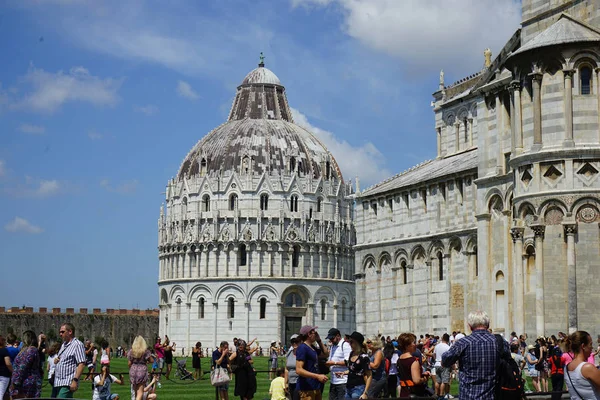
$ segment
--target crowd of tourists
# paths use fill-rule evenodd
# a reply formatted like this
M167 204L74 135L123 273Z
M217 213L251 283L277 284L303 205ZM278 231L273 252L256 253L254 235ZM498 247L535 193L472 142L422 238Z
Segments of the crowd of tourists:
M568 335L562 333L529 341L525 334L519 336L514 332L507 338L492 333L489 328L489 318L485 312L478 311L468 314L469 335L460 332L446 333L440 337L428 334L417 337L412 333L403 333L395 337L372 336L366 338L361 332L343 333L332 327L323 340L316 326L305 325L289 338L291 345L284 354L284 366L277 365L282 348L274 341L269 348L270 400L320 400L328 384L329 400L425 397L450 398L450 386L453 379L458 379L459 399L478 400L501 398L502 390L513 390L504 386L505 369L513 366L517 376L530 376L533 387L522 387L523 381L515 378L520 392L552 392L552 399L560 399L566 383L571 399L600 399L600 372L594 358L600 353L600 335L596 349L590 334L581 330ZM43 369L46 369L52 398L73 398L82 381L91 381L94 400L116 400L120 397L113 391L112 384L125 385L125 378L111 374L110 368L112 351L107 342L95 347L89 339L83 343L75 337L75 326L65 322L59 331L62 342L49 345L45 335L27 330L18 341L15 335L0 336L0 399L37 398L41 397ZM229 400L229 384L234 385L233 395L243 400L252 400L258 391L253 356L262 352L255 339L249 342L235 337L231 350L228 341L222 341L211 357L211 380L221 400ZM167 338L157 337L150 346L142 336L136 336L129 351L123 353L128 359L131 400L156 399L161 376L169 378L176 346ZM202 379L201 358L204 354L199 341L192 349L193 379ZM98 360L101 368L95 371Z

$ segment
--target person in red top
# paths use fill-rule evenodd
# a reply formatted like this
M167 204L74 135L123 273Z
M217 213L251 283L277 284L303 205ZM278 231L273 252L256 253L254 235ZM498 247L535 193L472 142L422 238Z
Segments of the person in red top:
M556 346L552 348L550 356L550 360L552 391L556 393L552 393L552 400L556 400L561 398L564 385L564 369L565 363L562 357L562 353L559 346Z

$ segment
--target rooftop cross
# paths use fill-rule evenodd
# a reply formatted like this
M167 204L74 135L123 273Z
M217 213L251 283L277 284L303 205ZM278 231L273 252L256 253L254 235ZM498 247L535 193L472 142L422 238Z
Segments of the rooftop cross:
M259 67L264 67L265 63L264 65L264 58L265 58L263 54L263 52L261 52L260 55L259 59L260 59Z

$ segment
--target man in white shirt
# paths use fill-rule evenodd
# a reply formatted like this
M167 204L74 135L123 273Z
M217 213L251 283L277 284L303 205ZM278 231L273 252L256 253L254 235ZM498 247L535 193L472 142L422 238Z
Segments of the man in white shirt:
M328 331L326 339L330 341L332 345L326 366L330 367L331 375L331 380L329 394L329 400L344 400L346 392L347 374L344 373L348 370L347 365L351 351L351 346L342 338L339 329L333 328Z
M445 397L449 392L450 386L451 368L442 366L442 355L450 349L449 342L450 336L446 333L444 333L441 339L441 342L436 345L434 349L435 359L435 365L437 380L436 378L435 389L436 395L439 397Z

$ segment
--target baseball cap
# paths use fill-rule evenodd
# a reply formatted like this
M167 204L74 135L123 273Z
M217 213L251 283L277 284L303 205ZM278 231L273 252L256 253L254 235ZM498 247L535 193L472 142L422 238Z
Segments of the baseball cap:
M290 337L290 341L298 339L299 335L298 334L294 334Z
M306 326L302 326L299 332L302 335L307 335L311 330L315 330L319 328L317 326L305 325Z
M329 340L333 339L336 335L341 335L341 333L338 329L334 328L331 328L328 332L326 339Z

